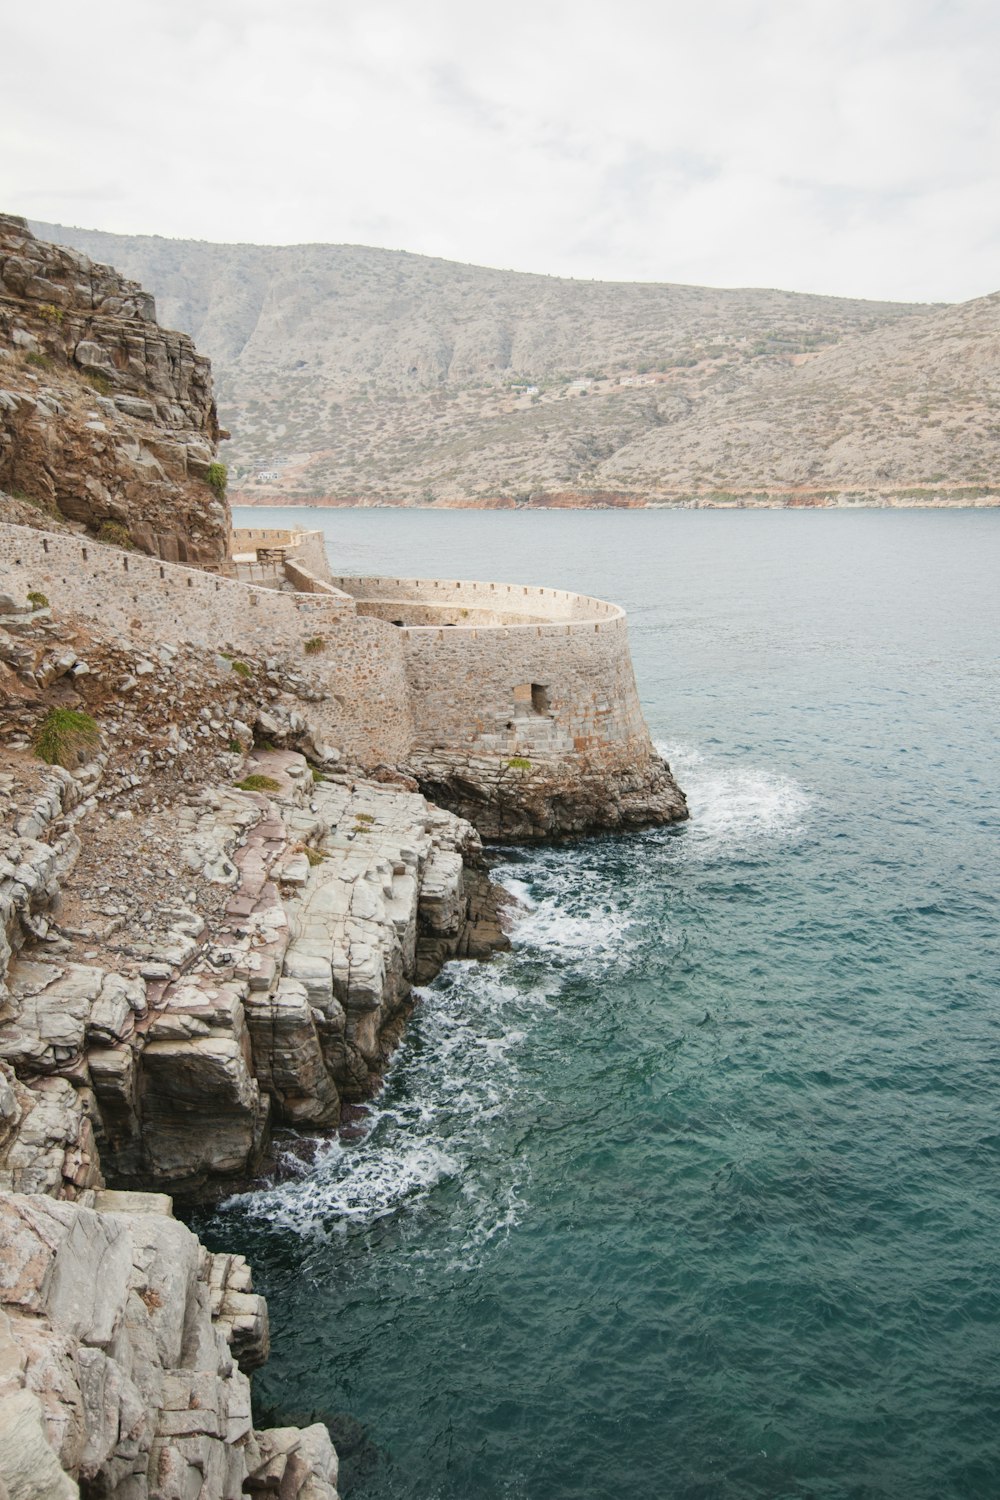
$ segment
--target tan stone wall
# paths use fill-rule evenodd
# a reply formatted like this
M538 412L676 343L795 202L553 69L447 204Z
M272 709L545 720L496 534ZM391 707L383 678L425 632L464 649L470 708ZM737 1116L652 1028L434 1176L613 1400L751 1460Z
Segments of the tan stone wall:
M336 585L350 585L360 608L401 609L417 620L464 612L476 624L394 626L372 615L355 614L355 600L298 569L299 593L260 588L71 537L0 525L0 585L22 596L34 588L46 594L55 610L122 639L194 643L216 650L285 658L329 696L314 714L335 745L365 763L404 761L411 751L438 747L445 753L537 757L580 755L618 760L649 753L650 745L635 686L624 613L619 607L580 595L516 585L418 580L339 578ZM306 654L305 643L317 640L322 649Z
M336 587L352 595L360 605L398 603L404 616L407 605L448 609L481 609L516 624L520 617L527 616L533 621L594 621L624 618L624 612L615 604L575 593L548 588L484 581L342 576L331 579Z
M446 753L497 754L508 757L573 756L622 760L651 752L649 738L636 691L624 612L614 604L561 590L489 582L336 577L335 585L356 596L359 612L376 611L384 618L407 621L398 631L405 644L417 749L439 748Z
M23 598L30 589L44 593L56 613L91 625L98 634L142 644L191 642L212 650L286 659L301 676L329 695L325 702L312 705L311 714L335 745L367 765L404 760L413 735L404 646L399 631L377 620L355 615L353 602L335 594L279 592L251 586L74 537L0 524L0 588ZM323 650L306 655L305 642L322 639Z
M258 547L284 548L292 554L289 560L316 578L328 584L333 582L323 533L318 530L274 529L262 528L235 528L233 532L233 552L240 553L253 551Z

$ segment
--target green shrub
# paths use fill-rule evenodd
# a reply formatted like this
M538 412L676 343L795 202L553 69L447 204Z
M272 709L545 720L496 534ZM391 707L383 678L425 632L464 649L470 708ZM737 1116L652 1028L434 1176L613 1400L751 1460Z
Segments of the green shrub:
M61 325L64 318L64 309L53 304L49 303L42 303L38 305L37 311L39 315L43 320L51 325Z
M230 753L237 754L242 754L244 748L241 742L236 739L229 740L228 748Z
M228 475L227 465L220 462L213 462L209 466L206 478L209 485L220 499L224 499L226 494Z
M52 368L52 361L48 356L32 351L25 354L24 359L27 364L44 371L50 371Z
M230 659L230 664L233 671L243 678L247 678L251 676L251 669L248 664L240 660L227 658Z
M325 776L318 768L312 766L311 771L312 779L314 783L320 783L325 782L327 778Z
M531 760L521 757L514 757L509 759L507 763L509 768L522 771L527 771L531 769Z
M43 609L49 607L49 601L46 595L39 591L29 591L27 595L28 602L32 605L33 609Z
M316 654L322 652L325 648L326 643L325 638L317 636L309 639L304 642L303 651L308 655Z
M109 519L102 522L96 534L99 541L106 544L113 545L125 550L135 550L127 527L119 522Z
M101 395L106 397L110 395L114 388L112 382L104 375L96 371L86 371L81 373L83 380Z
M248 791L271 792L280 790L280 783L272 777L254 772L235 784L238 789Z
M70 770L89 759L100 743L100 732L94 720L85 712L64 708L52 708L35 728L32 743L35 754L48 764L58 764Z

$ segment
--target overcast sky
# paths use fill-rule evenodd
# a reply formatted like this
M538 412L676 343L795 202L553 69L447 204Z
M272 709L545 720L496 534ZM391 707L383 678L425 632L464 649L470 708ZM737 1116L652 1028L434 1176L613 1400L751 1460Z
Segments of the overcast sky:
M474 263L572 276L765 286L883 298L956 301L1000 289L1000 8L989 0L503 0L169 0L104 0L100 7L50 0L44 7L8 6L3 26L3 106L0 112L0 207L29 217L121 232L261 243L352 242L416 251Z

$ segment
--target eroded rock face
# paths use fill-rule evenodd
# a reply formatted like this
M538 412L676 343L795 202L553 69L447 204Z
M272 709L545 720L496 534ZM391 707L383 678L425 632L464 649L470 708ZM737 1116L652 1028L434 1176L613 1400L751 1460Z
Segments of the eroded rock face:
M135 283L75 252L33 238L23 220L0 214L0 488L10 491L20 504L16 519L27 520L23 507L30 502L42 520L73 522L96 534L112 525L134 546L165 559L225 569L230 525L227 505L208 483L219 436L209 360L198 354L188 336L159 328L152 297Z
M76 1496L81 1485L87 1493L122 1500L237 1500L248 1486L316 1500L336 1500L337 1460L325 1429L252 1431L248 1372L267 1357L267 1306L251 1290L248 1268L240 1256L212 1256L171 1213L169 1198L148 1194L89 1192L86 1201L69 1204L46 1196L0 1194L0 1480L11 1500Z
M271 1493L285 1500L336 1500L337 1458L324 1426L253 1431L247 1375L268 1357L268 1314L241 1256L209 1254L172 1214L170 1197L121 1187L174 1185L189 1198L212 1196L251 1177L260 1164L272 1115L290 1125L334 1126L343 1101L371 1094L409 1008L411 986L456 954L483 955L504 944L474 829L426 801L408 780L388 772L371 781L338 771L319 781L295 751L267 751L248 760L251 789L208 786L175 809L177 868L148 866L132 907L117 894L111 922L79 931L66 921L83 851L99 830L119 827L97 809L103 767L81 766L78 774L9 757L21 774L0 771L0 932L0 1494L7 1500L69 1500L80 1493L116 1500L234 1500L243 1493ZM173 903L166 931L151 927L142 908L156 872ZM123 822L121 847L149 860L148 827ZM222 897L198 910L205 889ZM176 891L179 867L192 890Z
M339 772L317 782L303 756L291 751L259 751L243 767L262 789L210 786L142 824L110 822L91 798L79 801L79 780L59 767L36 771L36 786L10 805L9 831L0 840L0 905L6 957L0 980L0 1187L77 1200L107 1179L116 1187L162 1189L190 1201L219 1196L252 1180L265 1161L272 1122L313 1129L337 1127L343 1103L372 1095L409 1013L412 989L455 955L483 956L506 943L476 833L467 823L431 805L404 779L369 780ZM135 874L129 887L106 883L130 858Z
M519 763L489 757L428 755L413 760L411 769L426 797L472 823L485 840L531 842L575 837L597 833L628 833L685 820L689 816L686 799L665 761L653 753L641 760L614 765L541 759Z

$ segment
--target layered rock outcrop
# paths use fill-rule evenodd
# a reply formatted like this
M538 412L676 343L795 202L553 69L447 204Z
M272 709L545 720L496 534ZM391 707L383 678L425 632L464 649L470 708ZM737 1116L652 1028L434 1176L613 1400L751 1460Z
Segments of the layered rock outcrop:
M92 1191L81 1202L62 1202L48 1196L0 1194L0 1485L8 1496L68 1500L79 1494L107 1497L236 1500L248 1490L312 1500L336 1500L337 1460L326 1428L253 1431L248 1373L267 1356L267 1307L250 1289L249 1272L241 1256L211 1255L170 1212L170 1200L156 1195Z
M688 804L667 763L652 750L614 757L614 764L601 756L581 765L579 761L536 759L512 757L504 761L491 756L441 755L428 750L411 758L412 771L426 797L472 823L486 841L528 842L570 839L596 833L626 833L688 819Z
M98 534L112 527L111 535L162 558L224 570L228 555L229 516L221 495L222 475L214 465L219 436L209 360L198 354L188 336L159 328L152 297L135 283L73 251L34 239L22 219L0 214L0 488L11 492L21 507L12 519L26 522L25 503L38 511L43 524L64 521Z
M411 989L454 954L483 955L506 943L472 827L428 804L412 782L388 770L367 780L329 749L324 772L294 750L252 749L250 718L278 733L278 723L259 704L268 670L251 655L241 672L198 647L121 644L56 619L48 606L2 595L0 779L0 1489L6 1500L99 1495L124 1500L232 1500L246 1492L306 1500L336 1500L337 1459L325 1428L253 1430L247 1376L268 1354L267 1313L239 1256L210 1255L170 1213L170 1198L129 1189L167 1188L190 1202L247 1184L267 1161L272 1125L334 1130L344 1101L362 1100L373 1091L412 1002ZM42 764L29 749L30 729L57 705L98 714L101 740L96 756L68 753L69 766ZM313 741L308 686L285 682L282 733ZM161 715L174 733L143 734Z

